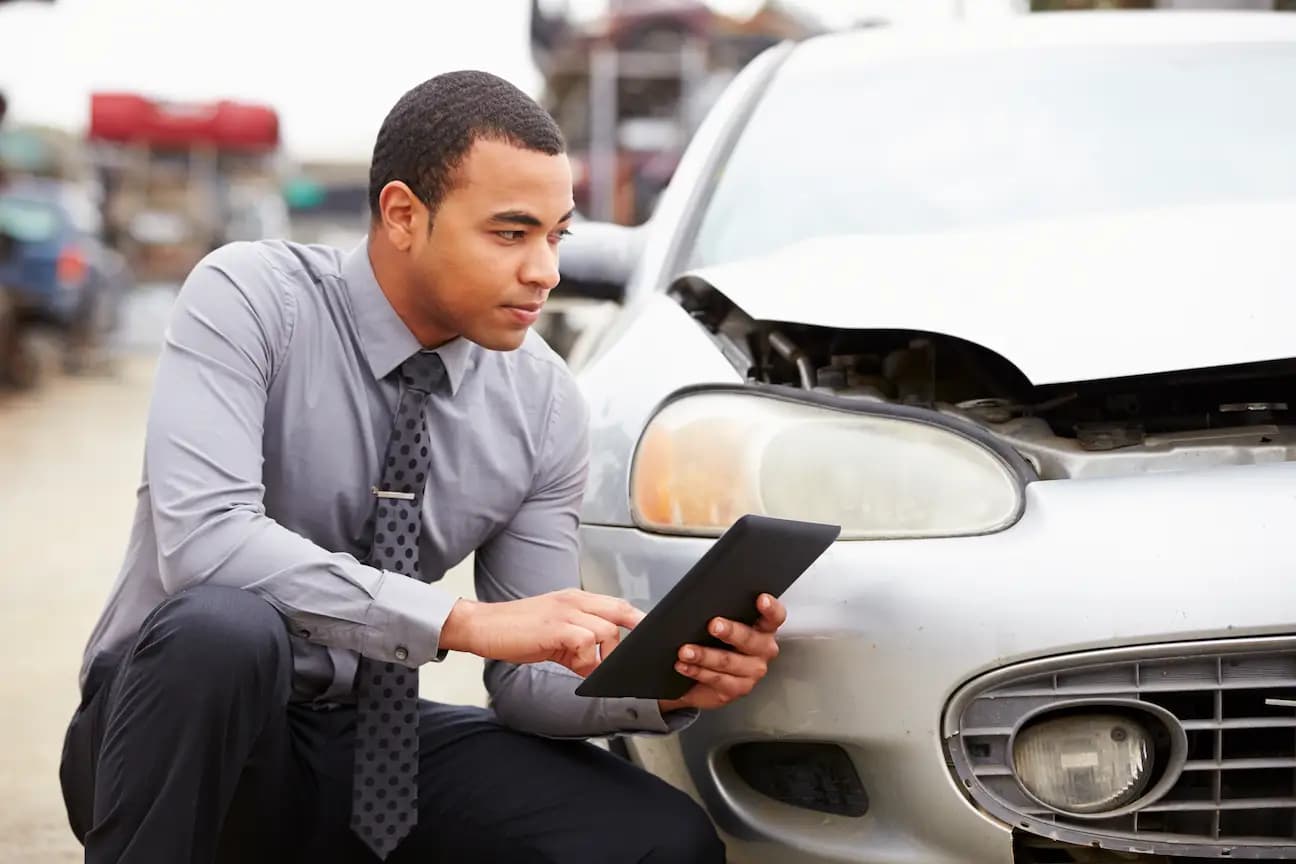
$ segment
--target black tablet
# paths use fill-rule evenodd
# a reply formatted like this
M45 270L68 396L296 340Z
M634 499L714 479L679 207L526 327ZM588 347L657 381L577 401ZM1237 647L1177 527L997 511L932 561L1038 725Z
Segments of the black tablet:
M755 602L762 592L778 597L840 536L840 526L751 515L746 515L733 524L686 574L577 688L577 695L596 697L680 698L695 682L674 670L679 650L685 643L727 648L727 644L709 634L706 626L717 616L752 625L759 617Z

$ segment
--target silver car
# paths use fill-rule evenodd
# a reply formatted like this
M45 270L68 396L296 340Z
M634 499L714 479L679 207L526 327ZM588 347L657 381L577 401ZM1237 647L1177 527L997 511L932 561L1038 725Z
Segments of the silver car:
M592 409L593 470L582 518L584 585L651 607L739 514L750 512L840 523L844 535L785 596L790 612L778 661L749 698L704 716L679 736L628 740L629 757L697 797L724 833L734 862L1090 862L1296 858L1296 224L1296 15L1188 13L1058 13L934 30L863 30L772 49L743 71L699 131L651 221L638 230L579 225L561 263L568 292L598 296L624 288L620 312L573 360Z

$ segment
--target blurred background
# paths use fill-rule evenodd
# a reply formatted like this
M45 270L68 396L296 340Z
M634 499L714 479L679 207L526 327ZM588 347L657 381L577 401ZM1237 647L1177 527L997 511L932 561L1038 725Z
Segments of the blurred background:
M386 109L411 85L444 69L472 67L499 73L536 97L557 118L569 140L578 210L585 218L631 225L645 221L699 121L730 79L755 55L778 42L841 28L910 25L928 20L1086 8L1291 8L1296 0L650 0L494 0L485 3L383 4L346 17L304 3L202 2L175 4L159 0L0 0L0 167L7 188L0 203L0 379L9 389L35 387L43 371L41 344L53 342L57 365L74 372L111 367L115 351L155 338L171 291L204 253L233 240L280 237L349 247L364 236L368 154ZM572 341L573 316L557 303L540 328L561 353Z
M77 700L75 677L83 645L119 564L133 503L153 363L171 301L186 272L208 251L233 240L282 238L350 247L365 235L369 148L386 111L407 88L443 70L474 67L500 74L537 98L557 119L569 140L578 210L584 218L633 225L646 221L699 121L730 79L765 47L836 29L906 26L985 15L1024 15L1090 8L1211 8L1293 10L1296 0L606 0L494 0L423 3L372 2L359 6L241 0L0 0L0 600L0 646L9 668L0 684L0 861L78 861L59 797L56 773L63 730ZM425 694L467 703L483 699L478 665L457 657L424 683ZM591 320L588 304L564 303L558 293L538 329L563 354ZM462 566L450 577L452 590L473 591Z

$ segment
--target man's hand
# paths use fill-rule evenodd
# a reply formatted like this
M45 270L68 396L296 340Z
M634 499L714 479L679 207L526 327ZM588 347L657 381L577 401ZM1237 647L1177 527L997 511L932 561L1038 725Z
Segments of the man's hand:
M779 600L768 594L761 594L756 603L760 617L753 627L721 618L712 619L708 630L715 636L732 646L733 650L686 645L680 648L676 670L698 682L678 700L658 700L661 713L688 707L707 710L720 707L747 694L766 673L769 664L779 653L775 633L786 620L786 609Z
M619 627L634 628L645 614L626 601L577 589L567 589L518 600L487 603L459 599L442 627L439 647L519 664L553 660L582 676L588 675L620 642Z

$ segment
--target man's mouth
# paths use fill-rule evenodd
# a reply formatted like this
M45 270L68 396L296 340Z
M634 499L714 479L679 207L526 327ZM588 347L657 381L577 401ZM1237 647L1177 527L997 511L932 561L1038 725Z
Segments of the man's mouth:
M535 323L538 319L544 305L543 301L534 303L522 304L510 304L503 306L518 323L525 326L529 326Z

